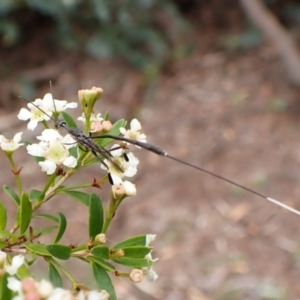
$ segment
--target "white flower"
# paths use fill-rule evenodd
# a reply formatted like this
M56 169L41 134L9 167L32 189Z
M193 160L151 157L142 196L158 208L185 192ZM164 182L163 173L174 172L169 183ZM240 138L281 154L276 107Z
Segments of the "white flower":
M11 265L9 265L5 268L7 273L9 273L11 276L16 274L18 270L23 264L25 259L23 255L18 255L13 257Z
M61 288L55 288L52 293L50 297L47 298L47 300L74 300L74 298L71 292L67 290L65 290Z
M41 281L36 283L36 287L39 294L43 299L45 299L51 295L54 289L52 284L50 282L43 279Z
M98 300L109 299L106 297L107 298L103 298L103 296L97 291L93 290L89 292L88 297L87 299L90 300Z
M101 290L100 292L95 290L87 291L85 291L81 290L77 295L77 299L80 300L108 300L110 296L106 290Z
M42 106L45 110L47 110L51 112L60 112L64 111L68 108L77 108L78 104L74 102L70 102L69 104L66 100L61 100L53 99L53 97L51 93L47 93L44 97L43 99Z
M105 290L102 290L99 292L100 296L100 300L108 300L110 297L109 293ZM90 298L89 300L91 300Z
M147 274L148 279L150 279L152 281L156 281L156 280L158 277L157 273L154 271L152 266L148 268L143 268L144 273ZM154 263L154 262L158 260L158 258L154 259L153 260L152 256L151 252L144 257L149 260Z
M139 164L139 160L131 153L126 154L128 161L124 159L124 155L123 149L120 149L119 145L113 145L110 152L115 159L115 162L122 166L123 170L123 172L117 169L116 168L112 162L106 159L105 158L104 163L108 166L109 170L110 173L113 180L114 184L121 184L123 183L122 178L127 177L133 177L137 172L137 165ZM106 167L103 165L101 165L101 168L106 170ZM117 150L112 150L115 149Z
M8 277L7 280L8 282L7 287L14 292L18 293L18 295L23 296L22 288L22 284L21 281L20 281L14 277ZM22 297L21 299L23 299Z
M20 132L16 134L15 135L12 140L9 140L2 135L0 135L0 146L3 151L4 151L12 152L16 150L21 146L25 144L21 143L20 144L22 134L24 133Z
M147 275L148 279L154 282L155 282L158 277L157 273L154 271L152 267L151 266L148 270Z
M126 180L126 181L123 182L123 186L124 186L125 193L127 196L131 196L136 195L137 191L136 190L135 184L132 183Z
M42 133L42 135L37 137L41 142L38 144L27 145L27 152L31 155L39 157L43 157L46 159L44 161L40 161L39 164L44 172L45 172L49 175L54 173L57 166L62 164L70 168L76 167L77 163L77 159L69 154L69 148L76 146L76 142L69 134L63 137L54 129L45 129Z
M34 130L39 122L45 121L49 121L51 116L52 116L52 112L48 110L48 111L42 106L43 100L41 99L36 99L33 103L35 104L29 103L27 105L30 110L23 108L19 111L18 118L21 120L26 121L30 119L30 121L27 125L28 130ZM36 107L40 107L43 111L42 111Z
M145 246L149 246L150 243L155 240L156 236L156 234L147 234L146 237L146 241Z
M147 142L146 137L146 135L141 133L140 132L142 128L140 123L137 119L133 119L130 123L130 129L127 130L123 127L120 128L120 133L124 135L124 137L130 139L145 143ZM139 148L141 147L136 146Z
M26 121L30 119L30 121L26 127L30 130L34 130L39 122L44 121L48 121L52 118L53 112L59 112L63 111L68 108L76 108L78 104L74 102L70 103L64 100L59 100L53 99L52 94L48 93L42 99L38 98L34 102L26 104L30 110L23 108L19 111L18 118L21 120ZM39 107L40 109L36 108Z

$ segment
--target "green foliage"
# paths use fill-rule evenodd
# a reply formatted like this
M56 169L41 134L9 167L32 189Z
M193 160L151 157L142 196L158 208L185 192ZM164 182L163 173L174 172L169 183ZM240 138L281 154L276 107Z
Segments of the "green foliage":
M97 58L121 56L135 66L144 70L152 69L175 57L183 47L184 34L187 28L187 23L180 14L175 4L170 0L128 0L124 1L118 0L114 1L100 0L76 0L70 1L54 0L50 1L30 0L19 1L15 0L8 0L0 2L0 32L4 36L3 43L10 46L16 43L21 33L22 25L13 20L12 13L25 8L51 18L56 23L56 32L52 35L56 38L56 43L70 50L83 50Z

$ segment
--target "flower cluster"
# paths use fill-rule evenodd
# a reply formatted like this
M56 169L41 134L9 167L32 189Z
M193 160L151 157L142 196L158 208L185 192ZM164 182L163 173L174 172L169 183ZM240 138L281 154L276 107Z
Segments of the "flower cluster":
M24 121L30 120L27 126L28 130L34 130L37 126L38 122L49 121L54 113L58 113L63 111L69 108L76 108L78 105L74 102L69 103L65 100L61 100L53 99L52 94L48 93L42 99L38 98L34 102L26 104L30 110L23 108L19 111L18 118Z
M31 277L24 278L22 281L14 277L8 277L8 288L18 296L14 296L13 300L33 299L38 300L109 300L109 293L105 290L98 291L94 290L86 291L81 290L80 292L74 295L70 290L66 290L62 288L54 288L50 282L43 279L39 282Z
M0 256L0 298L3 284L9 289L14 300L32 299L43 300L73 299L80 300L105 300L116 296L108 274L126 277L137 283L147 277L155 281L157 276L152 267L156 259L152 259L150 243L156 235L142 235L128 238L112 246L107 246L106 233L120 205L124 199L137 193L135 185L127 179L136 176L139 159L131 152L127 151L130 140L146 143L146 137L141 131L142 127L137 119L132 119L129 130L125 128L127 122L121 119L113 124L108 120L107 112L103 118L100 113L94 113L93 108L96 100L104 92L99 88L83 90L78 93L83 115L77 119L85 124L84 132L77 128L74 120L64 110L71 108L76 108L78 104L56 99L49 93L41 99L37 99L20 110L18 119L28 121L27 128L33 132L40 122L44 127L43 131L36 136L37 143L21 143L22 132L17 133L11 140L0 134L0 147L6 155L12 167L18 191L4 185L5 193L18 205L14 226L7 230L7 216L4 204L0 201L0 231L4 238L0 238L1 245ZM61 213L57 216L46 214L36 214L37 209L58 194L66 194L87 206L89 213L89 234L85 242L72 246L59 243L67 226L67 218ZM25 145L28 154L34 157L43 172L49 175L43 188L25 192L22 182L22 166L18 167L14 161L13 154L18 148ZM93 266L94 279L101 291L94 291L75 280L56 259L80 258ZM81 168L95 163L108 172L103 177L71 186L64 183ZM53 271L50 277L52 283L45 280L38 281L30 276L29 267L39 256L44 256L47 263ZM104 181L110 181L111 185L110 201L106 208L97 194L88 194L81 191L86 188L101 188ZM62 282L61 274L65 274L75 289L81 291L75 295L73 292L51 285ZM37 216L44 217L55 225L40 229L31 220ZM57 229L57 234L53 244L43 244L39 238ZM131 271L127 272L119 271L113 264L131 267ZM23 255L12 256L13 252L31 256L32 260L26 261ZM65 121L57 120L61 111ZM56 129L66 129L65 136ZM49 127L49 121L53 121L55 129ZM109 145L114 140L118 140L119 144Z
M80 291L77 295L73 295L71 291L60 288L54 288L52 284L46 280L42 280L39 282L30 277L25 278L21 280L17 279L15 276L18 270L24 263L25 259L23 255L18 255L13 257L11 264L8 263L7 258L7 254L0 250L0 274L2 275L6 272L11 276L7 278L7 287L17 295L12 299L17 300L29 299L44 300L59 300L63 299L68 300L109 300L109 294L104 290L99 292L94 290L88 291Z

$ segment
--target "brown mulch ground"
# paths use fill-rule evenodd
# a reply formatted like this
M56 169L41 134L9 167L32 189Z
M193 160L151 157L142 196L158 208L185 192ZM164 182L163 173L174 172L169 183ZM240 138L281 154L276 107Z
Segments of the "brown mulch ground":
M103 87L105 93L99 107L102 112L109 110L113 119L136 113L141 121L149 142L167 149L169 153L238 182L299 209L300 182L299 168L300 156L298 133L300 125L298 91L287 84L280 63L266 45L255 52L248 52L229 58L223 52L199 53L185 59L173 67L172 73L161 77L148 89L141 90L137 73L119 62L112 63L95 61L90 58L77 58L62 71L58 71L54 86L56 97L74 100L78 88L89 88L94 85ZM121 208L109 236L110 240L115 241L142 233L156 233L154 257L160 257L154 268L160 276L156 284L145 282L136 286L126 280L116 280L118 299L297 299L300 295L299 283L300 271L298 230L300 222L299 217L281 209L252 194L237 189L216 179L164 158L158 157L151 153L134 151L140 158L140 172L135 180L138 190L137 196L127 200ZM56 199L44 209L54 212L68 210L68 240L77 243L85 237L86 223L81 207L69 199ZM38 188L41 175L40 171L25 154L19 153L17 159L18 163L23 166L22 174L26 185L31 188ZM7 117L7 106L2 112L1 133L8 136L25 125L15 119L16 111ZM7 179L8 165L1 154L2 169L1 183L13 184L13 178ZM9 91L13 90L17 83L12 73L4 82ZM89 180L92 172L98 174L99 168L84 171L78 181ZM61 60L59 58L45 62L44 68ZM38 96L48 91L46 83ZM28 139L33 138L32 134L25 134ZM74 270L82 268L74 264Z

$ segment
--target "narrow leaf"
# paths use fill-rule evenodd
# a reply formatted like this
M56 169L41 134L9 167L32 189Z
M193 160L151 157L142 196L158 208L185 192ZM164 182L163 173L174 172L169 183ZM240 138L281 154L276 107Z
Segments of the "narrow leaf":
M115 269L114 265L113 265L105 260L99 257L94 257L90 256L89 255L88 260L91 262L95 263L99 265L104 269L109 272L114 272L115 270Z
M76 123L71 116L67 113L63 111L62 114L63 118L67 124L67 126L73 128L77 128L77 124Z
M62 260L66 260L70 258L71 252L71 248L65 245L59 244L53 244L51 245L47 245L46 248L52 256L56 257L57 258Z
M5 230L7 222L7 214L6 209L3 203L1 201L0 203L0 231Z
M58 226L54 225L53 226L49 226L45 228L37 230L34 232L36 236L37 235L39 234L41 236L46 235L50 233L54 230L58 228Z
M90 238L94 239L97 234L101 233L103 227L104 217L104 213L102 204L101 200L97 195L93 193L90 197L89 204L89 234Z
M154 263L150 260L145 258L138 258L124 257L120 257L122 258L112 259L113 261L122 265L129 266L135 268L151 267L150 266Z
M152 248L148 247L138 246L132 246L134 247L130 247L122 248L122 249L124 252L124 256L126 257L139 258L143 258L148 254L151 252Z
M89 200L90 196L87 194L82 192L76 191L64 191L62 192L68 195L81 203L87 206L89 206Z
M43 193L40 191L36 190L32 190L31 192L30 190L29 197L30 201L32 201L32 202L36 200L37 201L39 202L40 201L44 198L44 193Z
M7 287L8 283L7 279L10 275L8 273L4 273L0 278L0 299L12 299L12 291Z
M20 205L20 200L16 193L8 186L7 185L3 185L3 189L7 195L8 194L11 197L18 206Z
M24 246L29 250L34 253L39 254L37 255L47 256L51 256L47 249L46 250L46 246L41 244L31 244L25 243Z
M117 300L116 294L112 283L110 278L106 271L100 266L97 264L91 263L92 267L94 278L96 282L98 289L103 289L107 291L109 293L110 297L109 299L112 300Z
M62 287L62 280L60 275L55 266L49 260L49 263L48 268L49 266L48 272L48 276L50 281L53 285L55 287Z
M91 252L94 256L99 257L105 259L109 259L109 248L105 246L97 246L93 248L92 248Z
M32 217L36 218L40 218L47 219L53 221L57 223L59 222L59 219L56 217L52 215L48 214L37 214Z
M31 221L32 211L32 205L27 194L26 193L22 193L21 202L19 209L19 221L18 223L20 227L20 234L24 234L28 227Z
M141 236L137 236L124 240L117 244L113 246L113 248L114 250L123 248L127 247L136 246L145 246L146 242L146 235L139 235Z
M61 213L59 211L59 228L56 238L55 237L54 243L58 243L59 241L62 237L66 229L67 223L66 217Z

